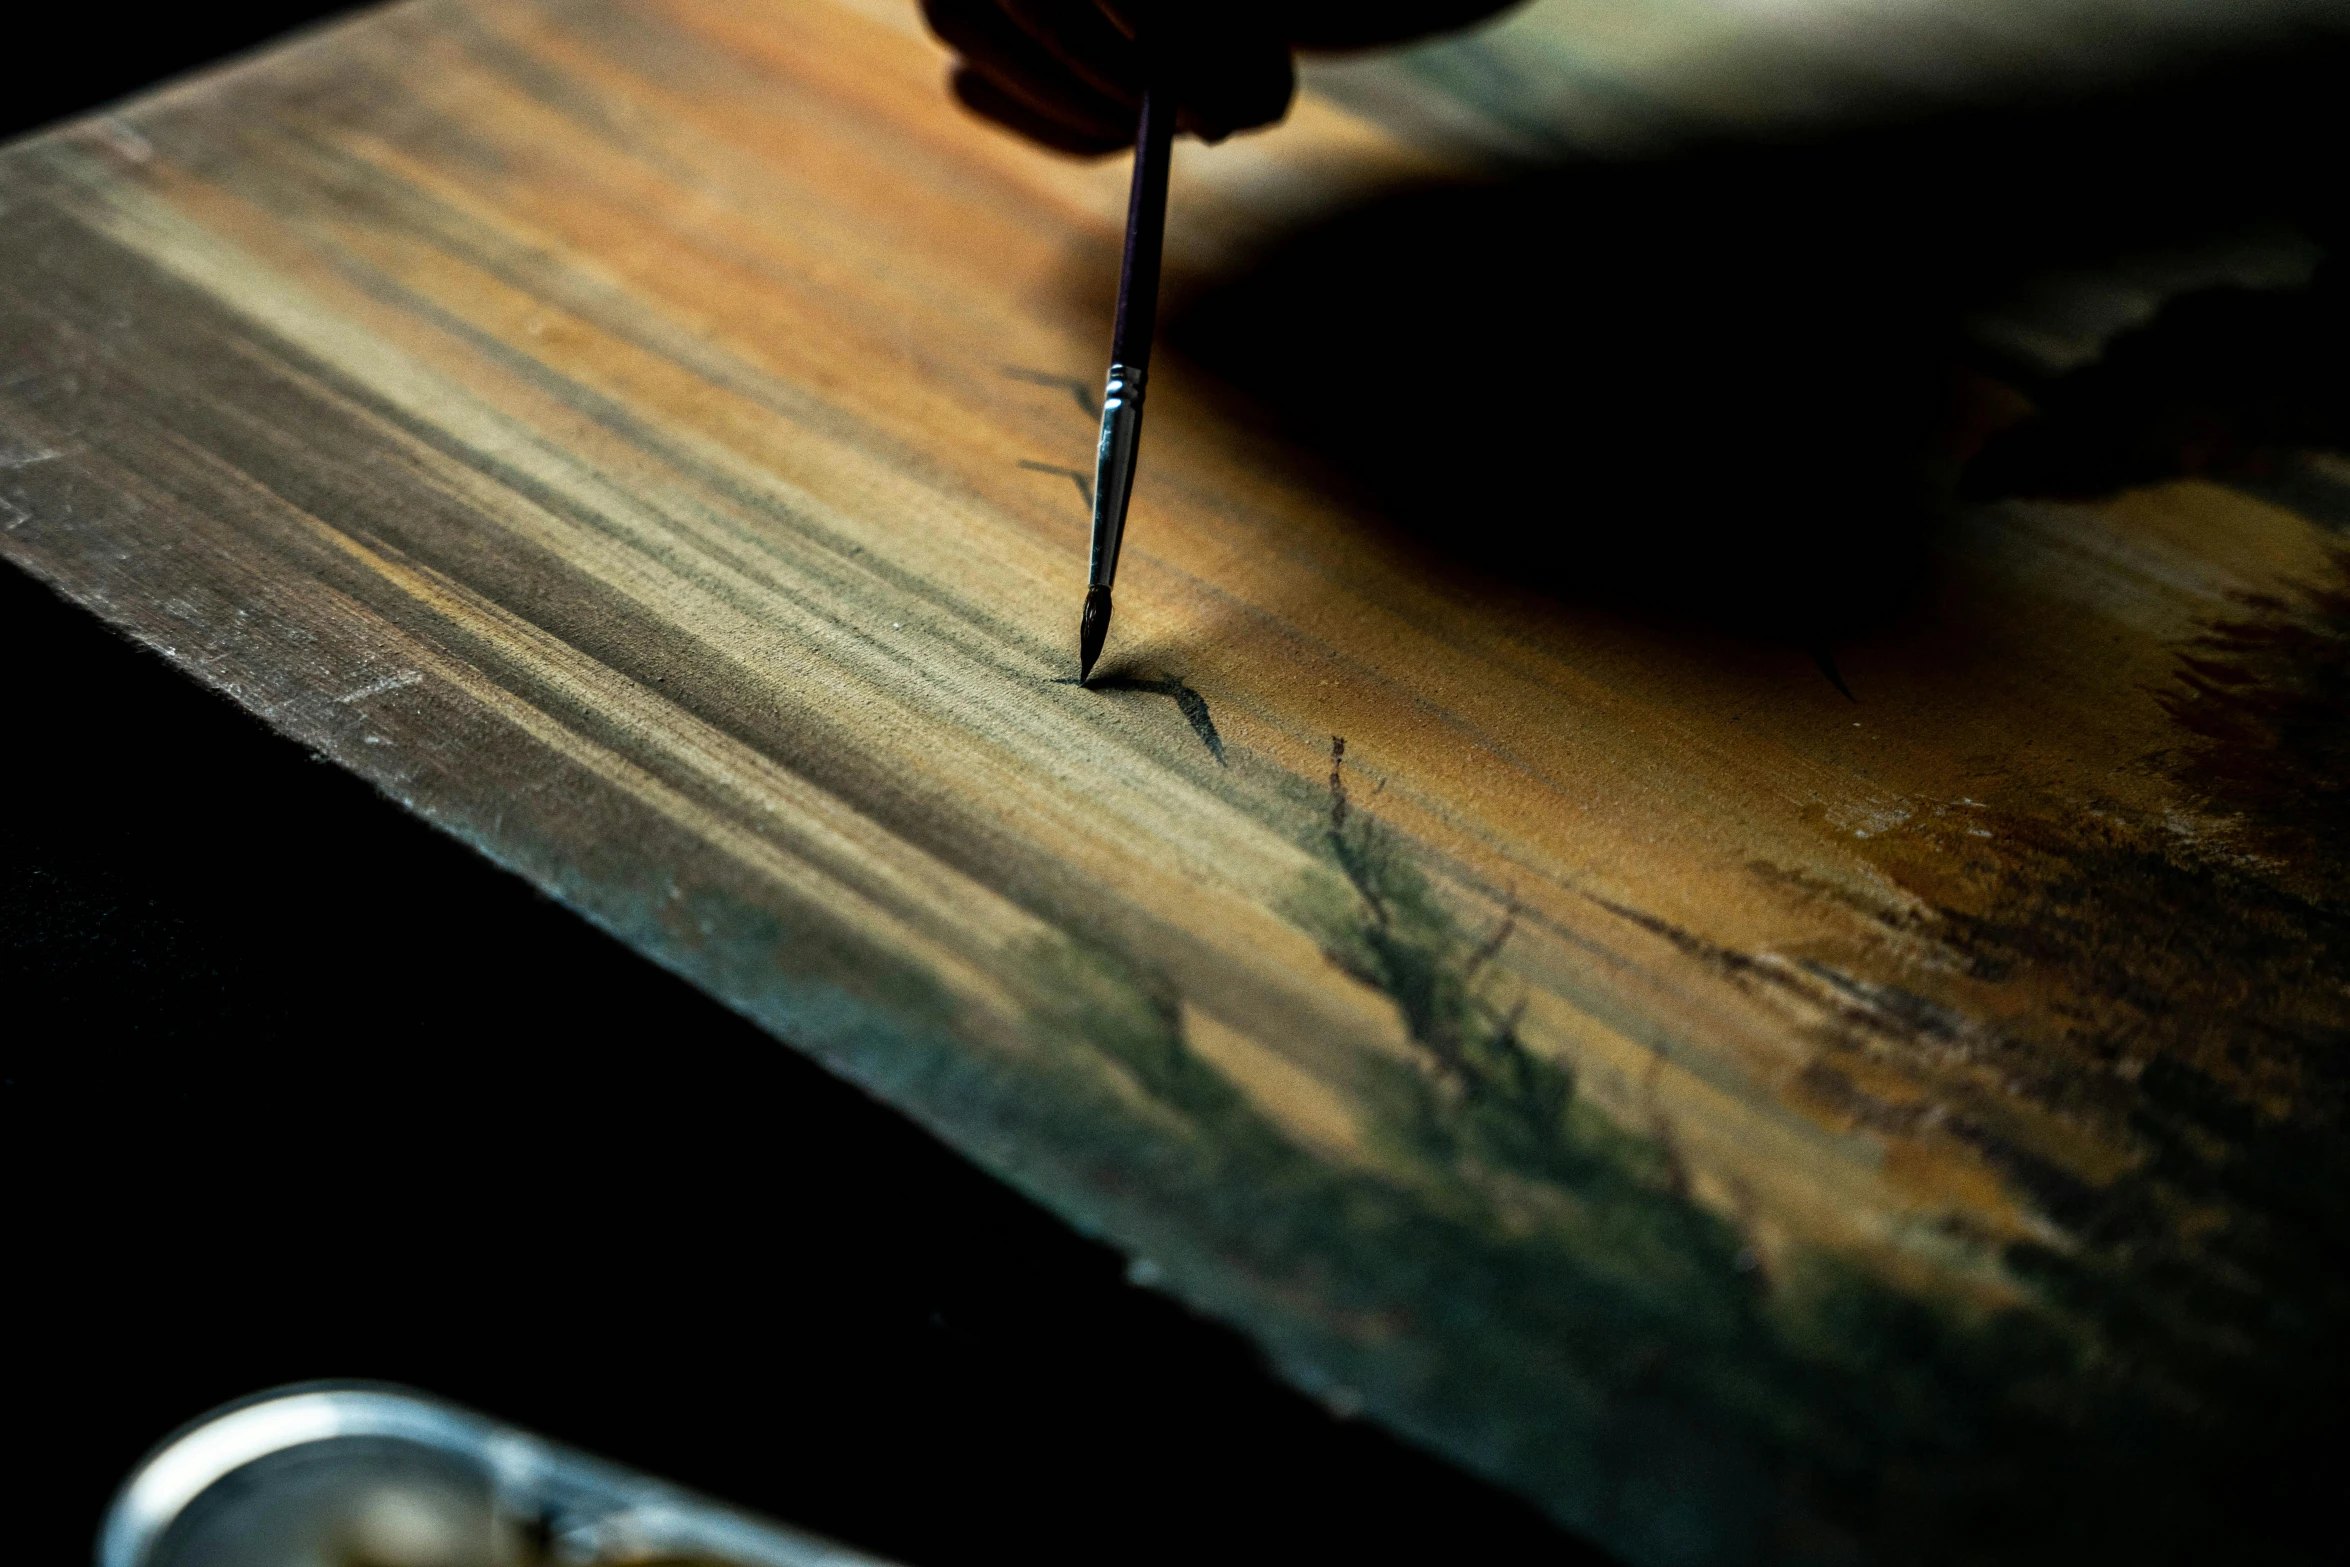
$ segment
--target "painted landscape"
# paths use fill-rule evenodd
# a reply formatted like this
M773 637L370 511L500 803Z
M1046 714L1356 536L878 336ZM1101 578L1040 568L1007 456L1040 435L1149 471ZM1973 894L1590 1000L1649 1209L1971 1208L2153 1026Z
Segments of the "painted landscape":
M1714 37L1670 5L1544 5L1405 57L1316 66L1287 125L1177 159L1167 333L1103 679L1072 681L1094 423L1125 172L1023 148L960 114L913 8L874 0L427 0L388 8L0 154L0 553L850 1078L1133 1260L1134 1275L1250 1332L1285 1377L1511 1487L1631 1563L2299 1559L2330 1486L2314 1455L2345 1399L2350 773L2350 313L2316 148L2334 45L2228 56L2203 74L1983 108L1966 90L1887 120L1883 38ZM1757 92L1758 59L1814 85L1795 109Z

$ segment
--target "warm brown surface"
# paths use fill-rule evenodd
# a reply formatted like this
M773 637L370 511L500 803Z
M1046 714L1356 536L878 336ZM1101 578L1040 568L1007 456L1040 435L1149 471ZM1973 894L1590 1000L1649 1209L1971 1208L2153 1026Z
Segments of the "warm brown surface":
M1756 1459L1705 1410L1804 1407L1753 1441L1834 1448L1868 1420L1807 1405L1814 1351L1866 1390L1892 1358L1958 1355L1935 1339L1819 1349L1830 1277L1929 1301L1963 1326L2039 1313L2095 1337L2104 1307L2050 1294L2019 1257L2102 1263L2106 1217L2186 1267L2258 1197L2136 1182L2168 1156L2142 1085L2176 1084L2204 1128L2330 1126L2329 1055L2349 1015L2331 948L2338 848L2309 780L2257 760L2291 751L2298 673L2337 645L2343 558L2323 527L2239 489L2176 480L2091 503L2008 500L1945 529L1913 609L1834 648L1842 695L1802 645L1573 607L1398 538L1178 357L1161 368L1102 692L1066 684L1085 543L1084 469L1124 170L1057 162L978 128L952 109L909 7L844 0L436 0L403 6L9 153L0 165L0 548L206 680L856 1077L1268 1339L1292 1373L1509 1479L1634 1557L1733 1557L1762 1541L1879 1537L1887 1515ZM1279 133L1181 159L1173 272L1196 281L1317 205L1443 165L1375 120L1310 95ZM1615 1289L1630 1316L1545 1317L1553 1300ZM1455 1247L1511 1264L1453 1294ZM1506 1135L1460 1108L1508 1100Z

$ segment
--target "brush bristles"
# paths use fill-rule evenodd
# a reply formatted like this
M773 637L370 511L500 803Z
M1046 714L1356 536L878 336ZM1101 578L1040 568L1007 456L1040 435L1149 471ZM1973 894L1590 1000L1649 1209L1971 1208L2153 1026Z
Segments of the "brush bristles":
M1112 596L1110 588L1103 586L1090 586L1087 592L1081 617L1080 636L1080 680L1089 678L1104 646L1112 615Z

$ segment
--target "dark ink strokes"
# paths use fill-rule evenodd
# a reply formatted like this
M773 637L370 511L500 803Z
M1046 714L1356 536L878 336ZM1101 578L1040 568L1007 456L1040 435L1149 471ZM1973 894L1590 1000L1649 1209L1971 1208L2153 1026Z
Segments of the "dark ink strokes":
M2178 654L2178 685L2160 695L2165 709L2191 739L2172 759L2174 774L2220 822L2233 847L2264 862L2270 875L2350 911L2350 551L2336 550L2326 580L2305 585L2291 598L2266 594L2245 599L2243 615L2213 622Z
M1219 765L1228 765L1222 739L1214 723L1206 699L1180 676L1166 675L1156 679L1133 676L1109 676L1092 681L1091 689L1103 692L1136 691L1165 696L1174 702L1195 733Z
M2032 415L1994 436L1966 471L1965 492L1977 498L2024 495L2090 498L2172 478L2203 477L2263 494L2340 531L2350 520L2350 486L2308 465L2309 452L2350 452L2350 386L2341 369L2350 359L2350 282L2338 257L2328 259L2304 287L2263 291L2231 286L2199 290L2171 301L2143 326L2119 335L2093 363L2030 387Z

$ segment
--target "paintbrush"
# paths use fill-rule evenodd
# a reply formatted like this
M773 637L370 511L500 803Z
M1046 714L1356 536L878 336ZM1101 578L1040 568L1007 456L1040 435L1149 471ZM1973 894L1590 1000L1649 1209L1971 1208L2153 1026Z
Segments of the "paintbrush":
M1112 591L1134 477L1159 288L1172 143L1178 108L1174 95L1162 86L1144 92L1133 168L1119 288L1097 453L1089 576L1080 624L1080 682L1088 678L1103 649L1113 610Z

